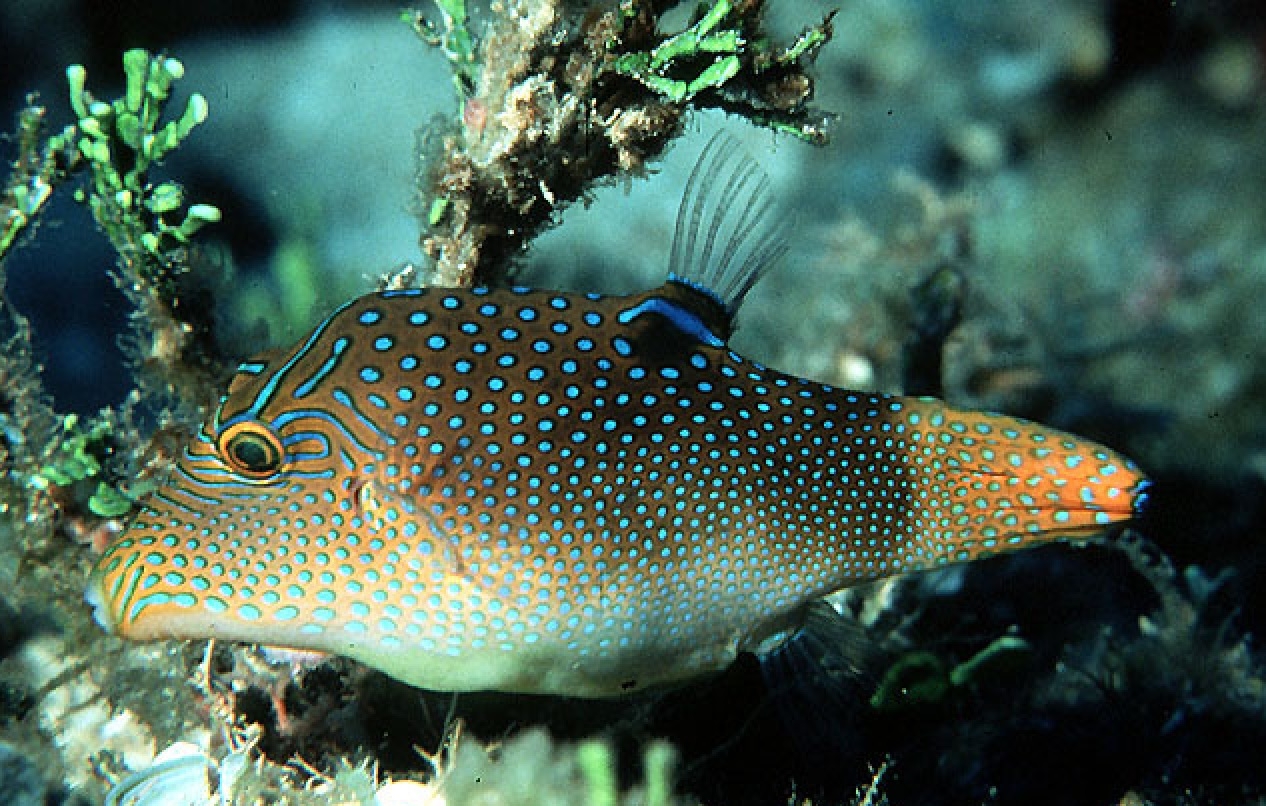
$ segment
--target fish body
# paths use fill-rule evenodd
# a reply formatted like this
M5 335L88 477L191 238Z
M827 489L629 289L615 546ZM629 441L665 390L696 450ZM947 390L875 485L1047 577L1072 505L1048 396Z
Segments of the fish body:
M242 364L217 414L179 460L173 476L102 558L92 581L107 623L132 638L218 637L347 654L410 683L436 689L490 689L602 695L716 670L790 624L807 601L858 582L970 559L1051 538L1090 534L1131 515L1141 477L1132 463L1108 450L1014 418L954 410L943 403L842 390L770 370L720 344L689 304L707 302L687 286L670 284L649 293L626 297L516 290L408 291L365 296L343 307L286 356Z
M1133 462L1105 448L1016 418L956 410L937 400L904 398L839 389L769 369L734 352L726 344L732 312L723 299L689 279L677 277L644 294L617 296L519 289L407 290L367 295L343 305L294 348L241 364L216 412L92 573L88 595L102 624L133 639L216 638L330 652L354 658L410 684L437 690L495 690L605 697L720 670L741 653L794 630L807 604L829 592L862 582L1102 530L1133 515L1146 483Z

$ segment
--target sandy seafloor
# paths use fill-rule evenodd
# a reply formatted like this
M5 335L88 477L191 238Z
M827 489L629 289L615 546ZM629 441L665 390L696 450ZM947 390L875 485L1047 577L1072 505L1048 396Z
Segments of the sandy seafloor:
M797 706L769 696L754 663L660 699L596 705L518 697L460 697L467 741L508 739L501 768L475 752L452 775L448 803L581 803L567 741L592 734L614 737L626 785L640 781L639 749L656 736L677 747L677 796L706 803L851 803L881 773L868 803L1258 803L1266 801L1266 689L1259 638L1266 620L1266 159L1266 30L1252 3L854 0L839 9L834 38L817 60L818 104L838 115L829 147L815 148L714 113L697 114L651 178L599 189L524 254L516 281L533 286L622 293L660 282L684 178L710 133L725 126L768 171L795 226L786 258L751 294L740 315L735 349L777 368L844 386L902 392L902 352L911 328L912 290L935 269L952 265L967 283L963 319L946 344L943 394L956 404L1018 414L1101 440L1135 458L1156 481L1153 507L1125 540L1131 545L1057 546L850 593L845 604L861 614L873 667L831 693L808 691ZM118 53L135 44L166 50L186 64L183 86L206 94L212 116L164 170L226 213L210 237L222 240L232 278L216 304L234 351L293 341L333 306L404 262L421 262L414 185L416 133L434 115L452 112L447 65L400 23L394 3L300 4L264 11L248 3L102 5L62 2L6 2L0 10L0 120L33 88L62 122L64 65L85 62L92 87L118 82ZM103 797L106 776L144 768L168 743L186 739L223 758L220 724L190 684L206 645L126 646L95 631L73 588L91 562L88 549L67 539L39 558L0 546L0 804L95 803ZM221 646L212 666L238 681L238 714L265 727L256 752L333 772L339 758L377 761L381 778L424 778L430 769L413 747L434 751L450 703L341 663L306 671L282 696L287 716L279 723L270 670L243 671L246 655ZM63 199L6 265L8 298L31 319L48 389L60 411L88 414L121 400L131 385L117 343L128 309L106 275L114 258L83 210ZM1026 643L965 682L876 707L870 700L883 673L908 668L911 682L938 680L1005 635ZM776 3L774 30L791 33L833 7L808 1ZM32 564L58 564L65 590L36 585ZM541 724L561 741L511 738Z

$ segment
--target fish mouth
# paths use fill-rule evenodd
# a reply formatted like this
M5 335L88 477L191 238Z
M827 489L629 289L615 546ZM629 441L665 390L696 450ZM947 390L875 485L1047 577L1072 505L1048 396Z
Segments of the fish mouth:
M84 595L85 602L90 605L92 609L94 621L103 628L106 633L114 635L117 631L117 620L113 616L109 603L102 589L102 580L101 575L95 572L90 577Z
M1132 511L1133 517L1140 517L1144 515L1150 505L1154 484L1150 479L1142 478L1137 483L1131 492Z

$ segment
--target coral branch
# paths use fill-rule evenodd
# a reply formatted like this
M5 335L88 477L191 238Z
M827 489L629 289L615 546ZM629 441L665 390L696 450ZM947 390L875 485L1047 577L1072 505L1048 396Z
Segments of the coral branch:
M785 50L771 50L761 26L763 3L718 0L685 30L667 36L658 32L658 18L670 4L627 0L611 8L577 15L548 0L505 3L480 40L471 35L462 3L441 1L442 29L414 15L411 19L422 37L443 49L452 64L462 109L456 124L434 128L425 147L422 209L426 211L423 248L434 263L431 283L450 287L503 281L511 257L555 219L555 213L600 182L619 176L638 176L680 131L686 110L711 106L816 142L825 142L826 115L809 107L813 85L805 67L830 34L830 18L805 32Z

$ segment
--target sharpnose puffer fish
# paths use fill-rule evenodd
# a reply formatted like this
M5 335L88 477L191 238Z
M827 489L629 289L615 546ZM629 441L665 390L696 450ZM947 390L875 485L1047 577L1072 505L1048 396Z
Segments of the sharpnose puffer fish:
M954 409L940 401L851 391L777 372L727 347L736 306L785 241L762 174L714 140L691 176L680 210L669 281L649 292L620 296L521 289L405 290L366 295L341 306L292 349L242 362L215 413L91 574L88 596L102 625L133 639L225 639L346 655L410 684L434 690L495 690L601 698L722 670L740 653L794 632L808 605L832 591L867 581L1097 532L1132 517L1145 496L1146 481L1132 462L1107 448L1013 417Z

